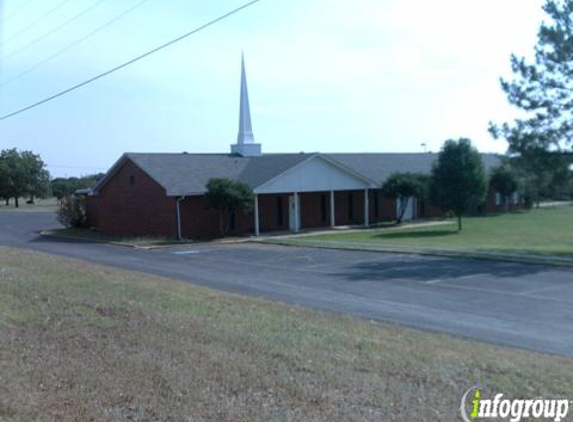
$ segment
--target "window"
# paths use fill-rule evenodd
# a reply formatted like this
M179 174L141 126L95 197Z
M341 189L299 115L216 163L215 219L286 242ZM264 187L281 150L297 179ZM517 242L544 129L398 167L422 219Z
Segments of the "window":
M379 218L379 197L378 192L374 191L373 193L374 199L374 214L375 218Z
M129 185L130 187L134 187L135 185L135 177L134 175L130 175L129 178Z
M283 198L280 196L277 197L276 206L276 222L278 226L282 226L284 225L283 204Z
M353 194L354 193L350 192L348 194L348 216L349 220L353 220L354 218L354 207Z
M236 214L234 209L232 209L230 210L229 219L229 229L230 231L234 231L236 228Z
M321 199L320 208L321 222L326 223L327 221L327 198L325 194L323 194L322 196L321 194Z

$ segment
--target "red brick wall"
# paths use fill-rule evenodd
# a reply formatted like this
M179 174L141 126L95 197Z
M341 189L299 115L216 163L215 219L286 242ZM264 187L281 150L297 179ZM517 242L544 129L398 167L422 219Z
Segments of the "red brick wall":
M204 196L193 196L187 197L180 203L182 234L183 238L196 238L221 236L220 223L220 215L219 210L211 207ZM230 228L229 235L235 235L253 232L254 218L252 213L235 212L235 228ZM226 215L224 224L227 224Z
M427 200L418 200L417 203L417 210L416 210L418 218L429 218L440 217L444 215L444 212L439 208L433 205L430 200L426 199Z
M305 193L300 195L301 221L301 227L304 228L327 227L330 225L330 192L314 192L312 193ZM322 220L323 214L321 199L324 196L325 204L325 219Z
M259 195L259 220L261 233L273 231L282 231L289 230L289 194L278 194L276 195ZM280 198L280 204L282 211L282 225L279 221L279 203L278 198ZM250 215L251 221L254 222L254 216Z
M364 223L364 193L363 189L358 191L345 191L335 192L335 211L336 225L356 225ZM350 214L349 210L350 204L350 199L349 194L352 194L352 200L353 218L350 218Z
M177 233L175 198L167 197L165 190L137 166L128 160L123 165L101 189L99 195L88 198L87 207L88 225L104 232L127 235L176 237ZM129 182L133 176L133 187Z
M131 161L127 161L101 190L99 195L87 198L88 225L105 232L129 235L177 237L176 207L176 199L167 196L165 190ZM203 196L186 197L181 204L182 235L188 238L220 236L219 211L211 208ZM289 194L259 195L259 215L261 232L284 231L289 229ZM324 227L330 226L330 192L325 192L300 194L301 228ZM364 190L335 192L336 225L356 225L364 223ZM369 213L371 222L394 220L396 216L396 201L383 196L380 189L370 190ZM247 213L237 212L235 216L235 228L230 234L245 234L254 232L254 217L252 212ZM443 212L427 201L418 201L417 217L422 218L443 216ZM487 196L485 210L489 212L504 211L504 206L495 206L495 193L492 189ZM321 196L325 196L326 212L326 220L322 221ZM349 214L349 194L353 195L353 219ZM282 225L279 221L278 198L281 198ZM134 177L134 185L130 184L130 177ZM512 204L511 210L521 208ZM378 197L378 213L375 204Z

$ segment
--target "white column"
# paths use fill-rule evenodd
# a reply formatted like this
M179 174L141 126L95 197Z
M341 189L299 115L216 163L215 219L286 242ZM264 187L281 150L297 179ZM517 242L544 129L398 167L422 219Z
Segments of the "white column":
M254 228L255 236L260 236L259 217L258 196L259 195L255 194L254 199Z
M330 191L330 219L331 227L335 227L336 223L335 222L335 195L334 191Z
M177 240L182 240L182 231L181 216L180 205L181 201L185 198L181 197L176 199L176 207L177 227Z
M367 227L369 226L369 190L365 188L364 195L364 226Z
M299 199L299 195L296 191L294 194L294 203L295 211L294 209L295 217L295 232L298 232L300 229L300 218Z

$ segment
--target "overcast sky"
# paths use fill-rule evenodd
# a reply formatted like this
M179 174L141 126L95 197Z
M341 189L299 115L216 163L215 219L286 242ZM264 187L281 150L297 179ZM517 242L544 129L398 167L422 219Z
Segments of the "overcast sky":
M264 0L249 9L103 80L11 119L0 122L0 149L14 147L40 152L53 176L76 175L106 170L124 152L229 152L229 145L235 142L238 126L241 49L245 54L255 137L265 152L421 152L423 143L436 152L446 138L470 137L482 152L505 152L506 143L493 140L486 130L489 120L502 121L516 116L499 87L499 76L510 74L509 54L531 55L540 21L542 0L353 0ZM244 0L220 0L215 2L172 0L0 0L5 10L2 23L0 114L9 113L104 71L200 25L242 4ZM96 30L95 35L28 73L29 69ZM97 3L102 3L47 38L41 37ZM141 5L103 30L96 29L141 1Z

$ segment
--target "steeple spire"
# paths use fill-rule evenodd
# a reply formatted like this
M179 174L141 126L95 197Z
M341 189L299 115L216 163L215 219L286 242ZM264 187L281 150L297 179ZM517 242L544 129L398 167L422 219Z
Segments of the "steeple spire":
M254 136L252 130L252 126L248 93L244 55L243 53L241 63L241 79L240 102L239 132L237 140L238 144L250 143L254 143Z
M244 156L261 156L261 145L255 143L252 127L251 117L248 93L244 55L242 55L241 66L241 79L240 102L239 130L237 138L237 144L231 145L231 153L238 154Z

